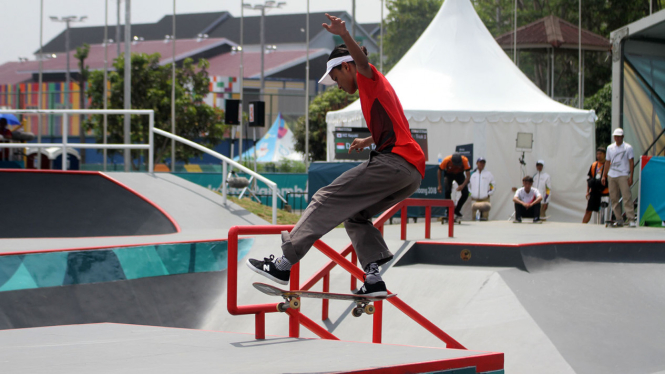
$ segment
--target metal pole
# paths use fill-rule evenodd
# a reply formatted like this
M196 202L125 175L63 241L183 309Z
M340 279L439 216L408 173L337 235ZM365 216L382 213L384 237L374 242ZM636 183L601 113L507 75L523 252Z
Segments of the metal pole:
M513 59L514 57L514 61L517 65L516 43L517 23L517 0L515 0L514 7L514 54Z
M352 34L351 34L354 41L355 41L356 33L356 11L355 13L356 7L356 1L354 0L352 0Z
M148 141L150 146L149 148L148 163L148 170L150 174L154 174L154 111L149 114L149 137Z
M554 74L555 68L555 52L554 48L552 48L551 61L551 97L553 100L554 96L554 82L555 72Z
M305 162L306 172L308 171L309 161L309 93L310 75L309 40L309 35L310 31L309 28L310 6L310 2L311 1L307 0L307 7L306 30L306 57L307 55L306 63L305 86L305 133Z
M117 0L117 14L116 35L116 39L117 53L116 57L117 59L120 55L121 51L120 44L121 37L120 33L121 19L121 10L120 12L121 6L121 0Z
M244 59L244 8L243 1L241 0L241 11L240 34L240 42L241 46L240 53L240 93L239 116L239 127L240 131L239 144L239 162L242 163L243 137L243 123L244 119L243 115L243 111L244 101L243 103L244 90L243 86L244 82L244 65L243 67Z
M381 0L381 12L380 33L380 70L382 74L384 74L383 67L383 46L384 26L384 0Z
M61 169L64 171L68 170L67 169L67 154L68 120L68 114L64 112L63 116L62 127L61 133L62 131L62 154L61 158L62 162Z
M264 33L265 27L265 6L262 6L261 9L260 30L261 60L260 85L260 100L264 100L264 78L265 80L264 73L264 66L265 44L265 37Z
M581 5L582 0L579 0L578 27L578 108L582 109L582 60L581 33L582 29L581 24L581 17L582 3Z
M42 82L43 74L43 8L43 0L40 0L40 43L39 60L38 89L38 109L42 110L43 101L42 95L43 95L42 89L43 81ZM42 144L42 124L43 116L40 114L38 117L38 128L37 135L38 139L37 142ZM42 148L38 148L38 158L34 164L38 168L36 169L41 169L41 160Z
M228 171L227 170L228 167L226 162L222 160L222 169L223 167L222 176L222 188L223 204L226 205L227 195L227 185L226 180Z
M103 107L105 111L108 107L108 91L107 87L108 77L108 0L105 0L105 17L104 40L104 68ZM108 128L107 115L108 114L104 113L103 118L103 144L107 144L107 134ZM103 170L106 171L107 169L107 150L105 147L103 150Z
M65 101L65 108L69 110L70 99L69 95L70 87L70 67L69 44L69 38L70 20L68 19L65 21L66 25L65 45L66 53L66 68L65 97L64 95Z
M176 130L175 103L175 93L176 65L176 40L175 42L176 34L176 0L173 0L173 10L172 33L171 41L172 45L172 53L173 57L172 66L172 87L171 98L171 133L175 135ZM176 160L175 161L176 151L176 147L175 140L171 138L171 172L175 172Z
M123 99L124 103L124 109L131 109L131 0L125 0L125 30L124 41L125 45L124 72L124 95ZM130 127L131 115L125 113L124 118L124 144L131 144ZM129 172L132 161L131 156L131 151L128 149L124 149L124 171Z

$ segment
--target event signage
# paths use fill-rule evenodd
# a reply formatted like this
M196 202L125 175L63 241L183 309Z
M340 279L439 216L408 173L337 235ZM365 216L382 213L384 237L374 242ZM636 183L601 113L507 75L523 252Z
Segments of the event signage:
M336 127L333 133L334 137L335 160L367 160L369 157L370 150L374 150L376 146L374 144L360 152L349 152L350 147L354 139L359 138L366 138L372 135L367 128L340 127ZM427 129L411 129L411 134L415 141L419 144L427 158L428 153L427 138Z

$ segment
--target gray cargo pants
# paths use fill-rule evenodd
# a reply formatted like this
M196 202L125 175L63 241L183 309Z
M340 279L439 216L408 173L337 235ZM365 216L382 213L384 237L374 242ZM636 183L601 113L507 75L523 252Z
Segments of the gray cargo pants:
M282 248L284 256L293 264L299 262L307 253L315 241L343 222L363 269L370 263L375 262L380 265L390 260L392 256L379 230L374 227L371 221L372 217L412 195L420 185L422 177L416 168L399 155L391 153L379 154L374 152L369 160L342 174L329 185L318 190L298 222L291 232L282 232Z

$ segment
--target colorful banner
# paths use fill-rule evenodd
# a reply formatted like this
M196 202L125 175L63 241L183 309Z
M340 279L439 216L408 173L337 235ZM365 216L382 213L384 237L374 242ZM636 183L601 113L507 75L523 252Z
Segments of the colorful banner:
M639 207L638 205L640 226L656 226L660 227L665 226L665 195L663 192L665 189L665 157L660 157L642 156L640 163L641 167L640 172Z

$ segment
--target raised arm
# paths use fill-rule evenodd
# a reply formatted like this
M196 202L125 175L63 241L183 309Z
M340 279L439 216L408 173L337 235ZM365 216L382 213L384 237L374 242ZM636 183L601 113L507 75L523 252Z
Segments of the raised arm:
M326 13L326 17L331 21L331 25L325 23L321 25L329 32L335 35L339 35L347 46L350 54L353 58L358 72L368 78L373 79L373 73L367 57L356 42L349 33L345 26L345 22L339 18Z

